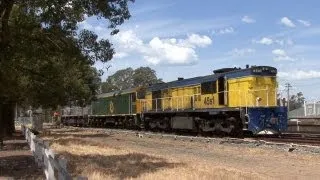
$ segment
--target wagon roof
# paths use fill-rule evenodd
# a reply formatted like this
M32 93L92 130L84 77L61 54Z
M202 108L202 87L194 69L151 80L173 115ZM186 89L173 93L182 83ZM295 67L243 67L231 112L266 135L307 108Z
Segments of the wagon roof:
M97 98L110 97L116 95L123 94L127 94L136 92L137 88L131 88L129 89L121 90L105 93L104 93L97 95Z

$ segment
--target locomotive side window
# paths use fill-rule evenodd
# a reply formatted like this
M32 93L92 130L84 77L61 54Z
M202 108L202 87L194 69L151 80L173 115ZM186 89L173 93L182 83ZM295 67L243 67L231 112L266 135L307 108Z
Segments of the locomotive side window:
M206 82L201 84L201 94L211 94L216 93L216 83L211 81L212 82Z
M137 93L137 98L140 99L144 99L146 94L146 91L144 90L139 90Z
M213 81L213 93L217 93L217 88L216 81Z

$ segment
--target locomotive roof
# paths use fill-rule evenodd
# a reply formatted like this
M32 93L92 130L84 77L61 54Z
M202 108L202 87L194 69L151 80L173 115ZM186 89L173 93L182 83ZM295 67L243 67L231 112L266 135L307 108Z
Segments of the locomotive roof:
M127 94L136 92L137 88L131 88L129 89L121 90L105 93L104 93L97 95L97 98L110 97L116 95L123 94Z
M184 86L189 86L199 84L206 82L214 81L221 77L226 77L227 79L234 78L243 77L251 75L258 76L276 76L277 71L276 73L276 68L268 66L252 66L252 67L244 69L240 69L236 68L235 67L233 71L231 68L227 68L221 69L221 71L217 70L214 72L220 72L215 74L204 76L202 76L191 78L180 80L170 81L172 82L154 84L148 87L148 91L155 91L170 88ZM262 69L275 70L274 72L267 71L263 71L259 73L253 72L254 69Z

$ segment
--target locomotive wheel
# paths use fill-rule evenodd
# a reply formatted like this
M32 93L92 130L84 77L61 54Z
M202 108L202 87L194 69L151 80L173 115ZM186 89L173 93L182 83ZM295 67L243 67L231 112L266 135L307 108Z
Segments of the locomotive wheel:
M231 118L228 118L228 122L230 123L230 126L233 126L232 131L231 129L230 135L233 137L242 137L243 135L243 133L241 123L240 121L233 117L229 117Z

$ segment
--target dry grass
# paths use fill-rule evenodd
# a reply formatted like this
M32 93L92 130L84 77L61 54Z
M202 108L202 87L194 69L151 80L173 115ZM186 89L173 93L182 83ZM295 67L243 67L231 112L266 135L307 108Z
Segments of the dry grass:
M142 144L133 149L127 143L138 143L141 139L130 137L126 137L119 135L98 134L94 132L72 129L68 130L54 130L51 135L42 137L44 139L51 141L51 147L58 153L64 156L68 161L68 169L74 176L79 175L86 176L90 179L98 180L111 179L188 179L245 179L263 179L270 178L270 176L250 172L236 169L227 165L221 164L213 164L208 161L195 157L191 157L187 154L176 157L176 154L170 154L170 150L167 154L159 154L157 148L149 149ZM162 140L163 146L158 148L171 147L175 147L175 141ZM263 155L266 151L254 149L254 150L249 149L250 153L259 154ZM231 152L236 150L231 148L222 149L219 145L220 150L226 153ZM152 143L152 139L143 139L148 143ZM184 143L187 149L187 142ZM211 146L211 151L215 148Z
M197 160L185 161L178 160L173 157L166 158L156 154L156 152L148 154L139 153L139 149L130 149L120 148L112 144L108 143L108 138L114 138L104 134L97 134L93 132L85 132L76 130L72 130L67 132L55 132L48 136L42 138L51 141L51 147L58 153L65 157L68 161L68 170L74 175L86 176L90 179L98 180L111 179L178 179L250 179L261 179L257 174L245 173L228 167L212 166L211 164L202 162L196 164ZM105 139L104 142L91 140L94 137L100 137Z

